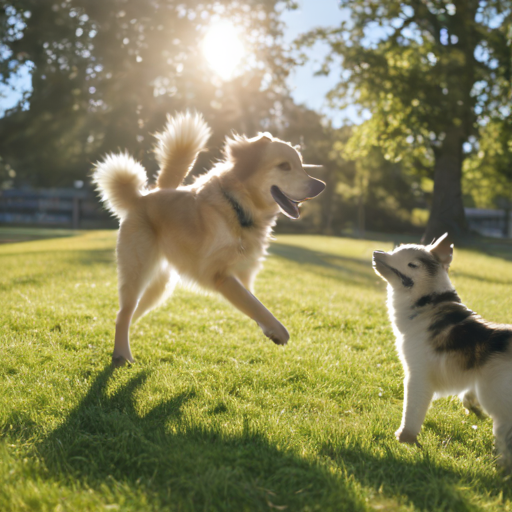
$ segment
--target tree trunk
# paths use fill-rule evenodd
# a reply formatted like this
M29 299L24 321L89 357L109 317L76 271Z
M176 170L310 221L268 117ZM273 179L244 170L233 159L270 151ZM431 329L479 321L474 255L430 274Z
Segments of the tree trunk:
M450 127L446 134L442 147L436 150L434 170L434 190L431 210L425 233L422 239L422 243L428 243L447 232L452 239L459 239L469 235L463 206L462 189L462 164L463 158L462 154L463 134L461 129L457 127Z

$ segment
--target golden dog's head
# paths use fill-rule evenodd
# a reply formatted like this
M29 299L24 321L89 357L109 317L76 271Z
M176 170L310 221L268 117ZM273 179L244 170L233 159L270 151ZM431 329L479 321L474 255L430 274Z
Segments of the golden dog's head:
M266 208L274 208L277 213L280 209L284 214L293 219L300 217L299 204L304 201L318 196L325 188L324 182L310 176L306 173L305 168L318 166L303 164L301 155L297 149L290 144L274 138L268 132L251 139L238 136L227 140L226 147L226 157L233 162L233 171L249 190L256 190Z

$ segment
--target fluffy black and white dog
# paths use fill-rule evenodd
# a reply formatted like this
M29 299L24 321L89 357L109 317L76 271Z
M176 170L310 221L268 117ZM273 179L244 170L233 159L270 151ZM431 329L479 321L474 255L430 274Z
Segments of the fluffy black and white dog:
M512 466L512 325L501 325L488 322L463 305L448 276L448 269L453 257L453 248L445 234L430 246L402 245L391 252L375 251L373 255L374 270L388 283L388 309L396 339L396 346L405 371L404 388L404 403L402 423L396 434L398 441L408 443L417 443L417 437L433 397L465 393L464 405L478 410L478 403L492 418L500 462L510 470Z

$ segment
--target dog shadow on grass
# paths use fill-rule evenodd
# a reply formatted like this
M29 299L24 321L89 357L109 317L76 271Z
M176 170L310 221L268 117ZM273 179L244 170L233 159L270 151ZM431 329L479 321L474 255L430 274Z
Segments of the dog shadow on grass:
M146 382L150 373L130 368L122 368L122 372L133 372L133 376L116 392L107 391L115 370L106 367L95 379L88 392L68 417L37 446L37 456L43 460L50 477L74 488L92 489L100 493L106 485L114 495L118 492L120 499L126 499L126 494L145 500L150 510L267 510L271 508L297 510L308 506L312 509L357 511L367 509L359 498L325 468L275 446L265 437L251 428L249 421L239 434L227 435L214 427L194 423L186 414L186 406L197 397L194 389L179 392L168 400L159 403L146 413L141 413L135 397ZM213 404L204 416L222 415L229 411L225 405Z
M418 457L412 461L394 453L387 447L383 450L372 450L367 446L361 446L356 441L342 446L323 445L320 449L320 453L331 460L367 488L373 488L376 496L384 497L383 506L385 510L394 510L394 506L386 507L386 498L403 497L406 503L412 504L417 510L436 512L440 510L454 510L465 512L480 510L467 494L468 489L481 496L494 497L494 501L503 501L512 499L512 491L509 478L479 474L477 467L472 472L462 468L450 469L431 459L427 451L418 453ZM412 450L421 450L415 447L408 447Z
M187 417L186 406L198 397L194 389L183 390L167 400L159 403L146 413L141 412L136 396L149 377L149 372L129 368L120 371L133 373L116 392L109 391L114 370L105 367L94 379L86 395L64 421L37 445L35 455L43 461L48 477L72 489L90 489L104 495L105 486L112 493L108 501L146 502L144 509L211 510L329 510L357 512L370 509L359 491L359 486L375 490L371 507L381 510L395 510L399 504L412 503L418 510L476 510L463 489L476 485L485 494L510 498L512 493L494 479L484 480L443 468L426 457L415 463L407 462L390 453L378 455L368 448L341 441L332 445L323 445L314 459L308 459L274 445L268 438L251 428L249 420L238 434L227 435L208 425L207 417L229 413L227 406L216 403L205 412L205 422L200 426ZM29 422L18 432L9 433L19 437L33 435L38 426Z
M310 267L314 271L332 279L336 279L345 283L350 283L362 286L369 286L373 287L379 280L373 271L371 259L365 259L349 257L339 255L288 244L273 243L270 247L269 252L274 255Z

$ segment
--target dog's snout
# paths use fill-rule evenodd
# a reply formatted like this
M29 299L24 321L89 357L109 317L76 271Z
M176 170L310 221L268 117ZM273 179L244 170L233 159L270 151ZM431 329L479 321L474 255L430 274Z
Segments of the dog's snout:
M308 198L313 198L319 195L324 190L326 186L325 182L322 181L315 178L310 177L311 179L309 186L309 189Z

